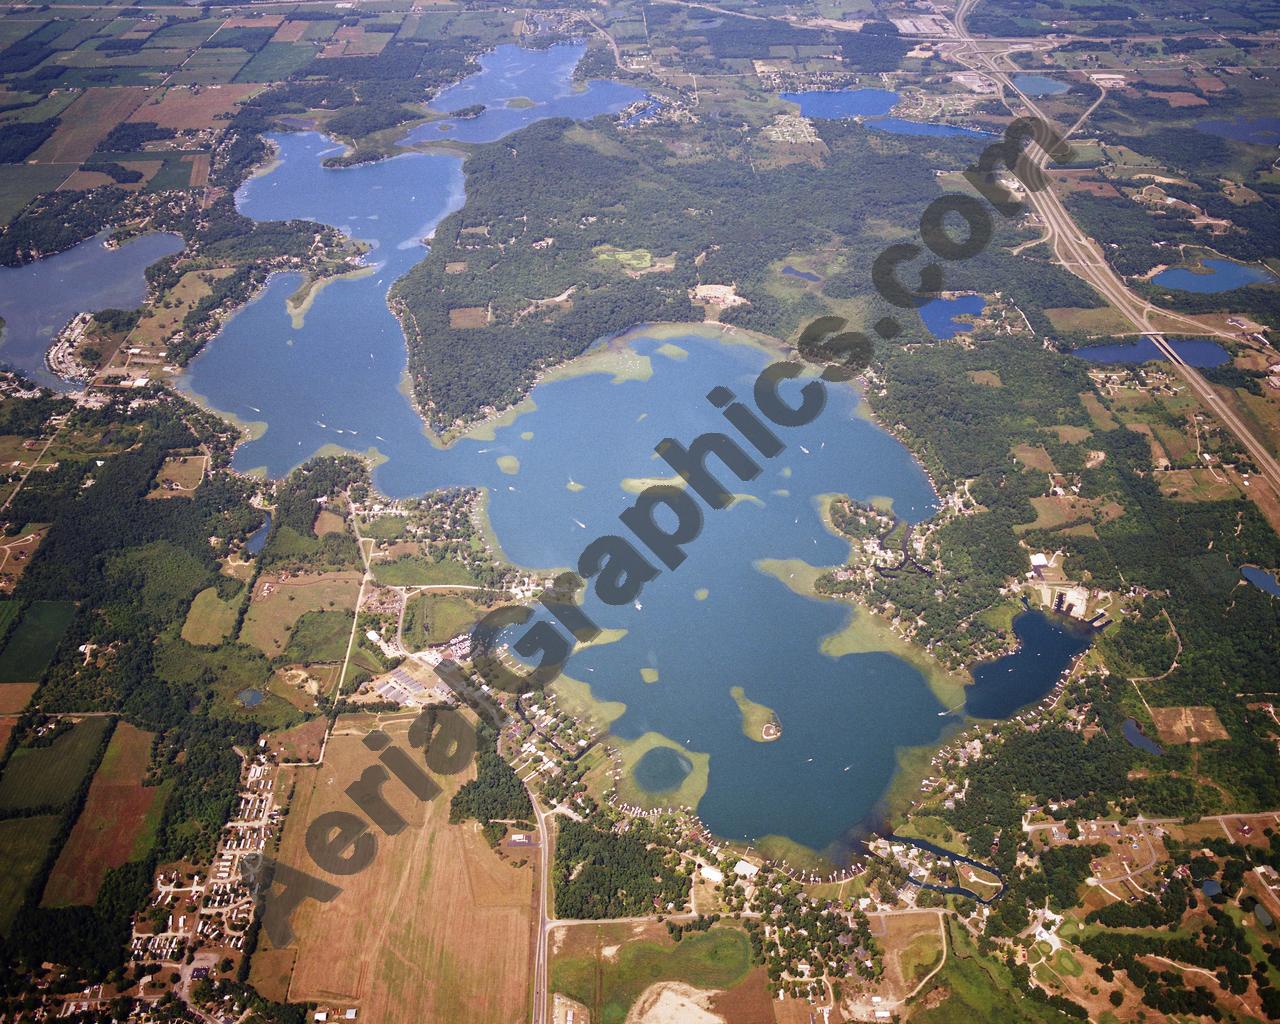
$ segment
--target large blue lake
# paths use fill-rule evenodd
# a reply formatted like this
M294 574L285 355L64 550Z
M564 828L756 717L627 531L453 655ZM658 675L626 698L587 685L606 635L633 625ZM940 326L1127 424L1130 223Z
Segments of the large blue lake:
M259 220L304 217L335 225L374 244L371 274L333 282L319 293L300 327L293 327L284 302L299 284L296 275L278 275L192 364L186 385L214 406L259 424L260 437L240 447L234 465L280 475L327 444L382 455L374 482L390 496L409 496L449 484L487 487L492 524L507 554L519 564L541 567L574 566L585 544L619 528L618 514L634 501L623 481L666 475L652 449L665 436L687 442L724 422L703 396L719 384L746 398L769 353L692 326L688 332L637 332L626 345L612 343L614 365L629 364L628 374L592 373L544 382L532 391L532 409L483 439L465 438L444 449L432 444L399 384L407 361L403 337L385 302L389 287L425 253L419 239L464 199L460 157L416 154L338 171L322 168L333 143L313 133L278 136L279 164L241 189L236 199L242 212ZM708 787L698 809L709 827L722 836L753 840L774 834L843 857L851 828L870 819L894 774L900 748L937 743L952 720L917 668L885 651L834 657L821 653L821 642L848 622L847 607L799 595L756 565L762 558L837 565L849 547L822 527L817 496L834 492L860 498L889 497L898 516L915 524L933 514L937 501L926 475L902 445L859 413L860 397L851 387L830 388L826 410L811 425L785 431L786 451L765 463L758 479L731 488L749 497L723 512L708 511L701 535L686 548L687 562L647 584L638 606L606 607L589 597L584 609L603 627L626 629L623 639L578 652L566 674L590 684L595 697L627 705L611 729L623 741L659 732L692 753L710 754ZM776 742L756 743L744 736L731 688L776 711L784 732ZM679 758L647 759L636 780L656 792L666 790L687 770ZM546 102L541 116L558 115L558 104ZM640 669L656 671L656 682L645 682Z
M1217 293L1265 281L1276 282L1275 278L1264 269L1221 259L1204 259L1201 263L1202 270L1180 267L1165 269L1151 279L1154 284L1185 291L1201 293Z
M59 389L67 386L46 368L45 355L56 334L77 314L111 308L134 309L140 305L146 294L145 267L182 249L182 239L175 234L154 234L135 238L114 249L104 245L107 231L68 250L21 267L0 269L0 316L6 321L0 342L0 363L18 370L36 382Z
M798 105L803 116L817 119L840 120L861 117L868 127L895 134L930 136L957 136L979 138L988 137L988 133L950 125L914 121L887 115L900 98L896 92L875 88L862 88L846 90L816 91L780 94L781 98Z
M942 298L931 300L919 309L919 314L925 326L936 339L947 340L968 329L970 325L957 317L980 316L985 309L985 298L980 295L963 295L947 299Z

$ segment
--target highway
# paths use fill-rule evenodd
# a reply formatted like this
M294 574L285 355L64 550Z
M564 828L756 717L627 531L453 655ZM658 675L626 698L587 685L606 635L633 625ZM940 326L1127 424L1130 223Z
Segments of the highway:
M1190 317L1160 309L1133 292L1111 268L1097 243L1084 236L1050 185L1037 192L1027 192L1032 206L1040 216L1058 262L1091 285L1104 299L1133 325L1135 332L1149 337L1206 408L1239 441L1274 492L1280 497L1280 463L1224 398L1196 370L1181 359L1163 334L1153 328L1152 318L1158 314L1163 320L1185 323L1192 333L1232 337L1225 332L1211 328ZM1029 114L1051 124L1030 97L1017 88L1008 72L1015 70L1006 57L1012 47L1004 44L991 49L991 41L975 39L965 27L965 19L978 0L960 0L953 19L959 43L954 55L969 68L989 74L1002 87L1017 96ZM1033 157L1042 168L1049 157L1039 149ZM1077 130L1086 118L1081 117L1067 134Z

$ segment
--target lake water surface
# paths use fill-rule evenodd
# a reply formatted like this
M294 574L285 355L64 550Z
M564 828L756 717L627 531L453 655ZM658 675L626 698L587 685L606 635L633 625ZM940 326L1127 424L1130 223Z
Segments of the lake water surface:
M1200 263L1205 270L1195 270L1183 267L1169 268L1154 276L1151 282L1165 287L1197 293L1218 293L1265 281L1276 283L1276 279L1264 269L1221 259L1205 259Z
M1043 75L1029 74L1017 74L1011 77L1014 85L1024 93L1033 97L1060 95L1068 91L1070 87L1070 83L1064 80Z
M938 298L930 301L919 309L919 314L925 326L936 339L947 340L968 329L970 325L956 318L963 316L980 316L985 309L985 299L980 295L965 295L948 299Z
M803 116L817 119L838 120L862 117L868 127L891 133L926 136L956 136L978 138L988 138L988 133L951 125L914 121L887 115L900 98L897 92L875 88L782 93L781 98L798 105Z
M56 389L69 387L46 368L45 356L57 333L77 314L113 308L136 309L146 296L145 269L151 264L182 249L182 239L176 234L153 234L135 238L114 249L103 245L109 233L104 232L65 251L17 268L0 268L0 316L6 321L0 341L0 363L18 370L36 382Z
M704 395L722 383L750 401L752 382L772 357L762 349L691 326L689 332L639 333L614 358L630 372L554 377L532 390L532 410L493 431L490 441L466 437L445 450L432 445L399 385L406 362L404 339L386 304L387 289L425 253L418 240L464 199L460 158L450 155L411 155L338 171L322 168L333 143L314 133L278 136L280 163L239 191L238 208L257 220L307 216L373 242L373 273L332 283L318 294L301 327L294 329L284 307L298 276L279 274L192 364L186 385L214 406L258 423L261 436L239 448L234 465L281 475L326 444L383 456L374 480L384 493L405 497L450 484L486 487L492 524L509 558L528 567L572 566L588 541L621 528L617 517L634 499L624 481L666 475L652 449L665 436L687 442L725 423ZM746 497L728 510L707 512L701 535L686 547L687 562L647 584L636 606L607 607L591 596L583 608L603 627L627 630L620 641L582 650L569 661L567 675L590 684L595 698L626 704L611 730L623 742L656 731L690 752L710 754L707 790L697 809L711 830L723 836L751 840L776 834L840 858L848 852L851 829L871 819L895 772L900 748L937 743L953 721L916 667L889 652L827 656L820 645L849 621L846 606L796 594L787 584L804 566L838 564L849 546L823 529L818 496L889 497L901 519L914 524L934 514L937 499L924 472L902 445L861 414L855 390L830 388L826 410L811 425L785 430L785 449L752 482L725 481ZM683 754L651 752L636 765L632 779L659 798L687 775ZM777 711L784 735L770 744L746 738L731 688ZM1060 648L1048 645L1039 663L1065 665ZM789 560L771 574L758 565L763 559ZM562 108L547 100L541 116L555 116ZM1038 673L1019 696L1044 684Z
M1139 364L1166 360L1164 354L1149 338L1144 337L1135 342L1088 346L1075 349L1073 354L1089 361L1102 364ZM1230 354L1215 342L1197 339L1167 339L1176 353L1189 365L1200 368L1210 368L1222 365L1230 360Z

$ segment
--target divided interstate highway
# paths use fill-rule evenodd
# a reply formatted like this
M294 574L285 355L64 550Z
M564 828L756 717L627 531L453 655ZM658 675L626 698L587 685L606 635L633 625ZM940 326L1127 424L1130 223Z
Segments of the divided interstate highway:
M1183 322L1195 333L1230 337L1190 318L1156 307L1133 292L1109 266L1098 245L1084 236L1051 186L1028 194L1031 204L1040 217L1058 262L1091 285L1135 327L1135 333L1149 337L1204 405L1239 441L1274 492L1280 497L1280 463L1223 397L1198 372L1179 357L1162 334L1153 330L1152 317L1158 314L1164 321ZM976 39L966 30L963 20L978 0L961 0L953 18L959 43L954 55L972 69L982 71L1019 98L1029 114L1050 123L1033 102L1012 82L1006 57L1011 47L1009 43ZM1042 165L1047 161L1047 154L1037 151L1036 160Z

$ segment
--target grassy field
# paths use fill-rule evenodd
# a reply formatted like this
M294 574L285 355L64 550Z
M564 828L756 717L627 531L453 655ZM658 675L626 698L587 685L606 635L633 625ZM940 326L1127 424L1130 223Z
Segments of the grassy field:
M0 656L0 683L34 682L39 680L48 666L74 614L75 606L72 602L36 601L29 607L12 633Z
M92 764L110 720L106 718L89 718L82 721L47 747L20 748L15 750L0 779L0 810L9 811L63 807L73 798Z
M562 993L588 1006L593 1024L622 1024L634 1004L647 987L661 981L680 982L702 989L729 989L741 981L750 970L750 948L745 932L733 926L719 925L707 932L687 935L680 943L673 942L660 925L615 925L577 925L552 934L553 955L549 986L552 992Z
M358 573L346 572L297 577L284 580L264 575L258 583L240 634L241 641L256 647L270 658L284 652L295 625L304 613L314 611L353 609L359 590L360 578Z
M0 873L0 933L7 933L22 902L28 887L42 864L61 824L59 815L41 816L0 820L0 858L6 869Z
M404 624L404 637L407 644L414 649L444 643L472 627L483 614L484 609L463 597L437 593L422 593L411 598L406 609Z
M47 882L41 902L46 906L88 905L94 902L107 870L144 857L154 843L168 786L143 787L153 735L122 722L118 725L90 787L85 807L79 816Z
M208 460L206 455L181 455L167 458L157 473L153 489L147 496L148 498L191 497L203 480Z
M420 556L407 556L388 562L374 563L373 573L379 583L390 586L466 585L475 586L478 582L464 565L451 561L433 561Z
M298 723L303 718L290 702L267 691L272 674L271 666L259 651L242 644L228 643L215 648L196 647L176 638L171 642L158 646L155 655L156 673L176 684L188 684L203 690L210 687L204 682L206 670L213 675L214 714L253 720L268 728L284 728ZM257 691L266 694L259 704L247 706L241 696L246 691Z
M238 604L225 602L218 596L217 588L209 587L197 594L190 608L181 633L183 639L196 646L217 646L227 639L235 625Z
M345 656L353 625L353 613L347 610L337 611L308 611L300 617L290 636L284 655L288 661L302 664L312 664L341 661Z
M358 1005L361 1018L385 1023L463 1020L509 1022L527 1019L532 938L533 869L517 868L489 848L475 824L448 825L448 806L452 794L473 772L437 779L445 791L427 803L419 802L397 783L383 788L388 801L411 824L399 835L379 838L377 853L368 869L351 876L328 876L315 866L303 845L306 828L320 813L352 809L343 789L377 758L360 741L374 723L372 716L346 716L339 720L320 769L300 769L282 844L280 859L341 886L344 891L329 904L307 901L292 917L298 952L288 994L292 1001L314 1000ZM406 746L407 717L381 723L399 746ZM280 965L268 963L278 979Z

